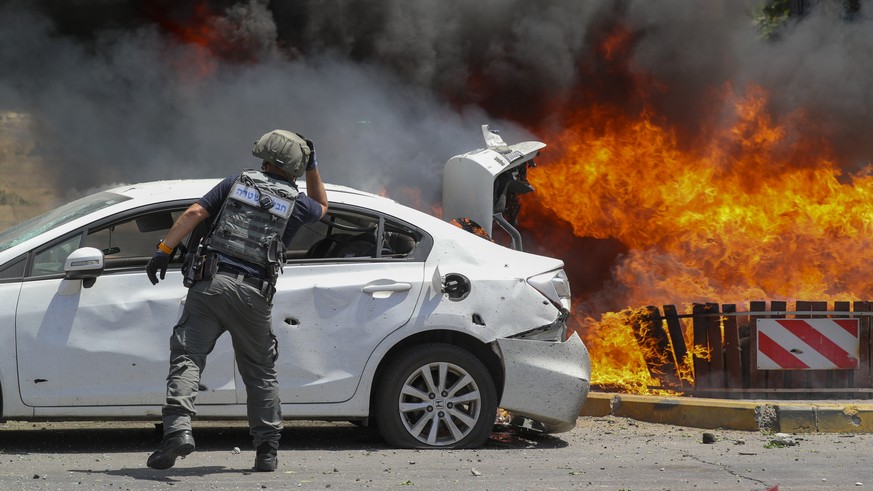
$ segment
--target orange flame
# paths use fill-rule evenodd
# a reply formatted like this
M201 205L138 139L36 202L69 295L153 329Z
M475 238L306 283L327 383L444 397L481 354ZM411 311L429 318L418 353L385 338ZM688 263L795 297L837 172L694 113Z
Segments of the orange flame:
M738 303L761 299L857 300L870 298L873 291L866 265L873 259L873 178L868 170L846 177L836 165L825 142L796 137L799 127L807 131L813 126L801 111L776 121L766 111L767 94L758 87L747 88L745 96L737 96L731 87L724 88L725 111L701 123L701 139L688 146L680 144L675 133L645 110L635 119L609 107L598 107L573 114L561 132L543 139L551 144L528 178L536 188L536 206L526 206L522 220L526 229L555 217L570 224L575 237L614 238L629 249L614 264L610 294L620 308L672 304L686 306L692 302ZM634 309L601 315L578 298L575 325L593 353L593 383L620 384L632 390L657 385L648 374L627 319Z
M630 50L630 46L633 42L632 32L626 29L620 28L614 30L608 34L600 46L601 53L604 59L609 60L615 60L617 57L626 55Z
M176 40L190 48L190 52L183 54L182 58L173 58L169 61L174 65L177 73L190 76L195 80L201 80L211 75L217 70L218 64L215 55L220 51L218 47L225 43L215 31L213 25L217 16L212 11L206 2L200 1L195 3L186 11L188 15L179 15L166 10L156 5L146 4L145 13L150 16L166 31L174 36Z
M146 10L164 30L173 35L175 39L188 48L188 52L175 54L179 59L172 60L178 72L189 75L193 75L195 80L201 80L214 74L222 62L243 63L255 62L270 49L265 44L270 39L263 39L249 31L243 11L236 11L232 16L230 11L220 12L213 10L208 2L198 1L176 11L168 11L154 6Z

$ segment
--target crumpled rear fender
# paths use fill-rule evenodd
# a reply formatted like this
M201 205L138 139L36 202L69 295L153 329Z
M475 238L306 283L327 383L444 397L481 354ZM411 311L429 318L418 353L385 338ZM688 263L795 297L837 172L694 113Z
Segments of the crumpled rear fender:
M503 395L499 405L514 416L523 416L542 423L548 432L566 432L573 428L589 391L591 366L589 353L576 332L566 341L561 343L509 338L499 338L496 342L504 366L505 378Z

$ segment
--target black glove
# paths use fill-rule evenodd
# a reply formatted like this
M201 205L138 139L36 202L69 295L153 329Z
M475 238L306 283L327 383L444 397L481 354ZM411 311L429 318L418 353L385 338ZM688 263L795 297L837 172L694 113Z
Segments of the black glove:
M153 256L149 261L146 267L146 271L149 279L153 285L158 284L159 281L157 276L157 272L160 271L160 279L163 280L165 276L168 267L170 256L162 251L156 251Z
M306 166L305 167L306 171L312 170L317 168L317 162L315 149L314 144L311 140L305 139L305 143L306 142L310 149L310 156Z

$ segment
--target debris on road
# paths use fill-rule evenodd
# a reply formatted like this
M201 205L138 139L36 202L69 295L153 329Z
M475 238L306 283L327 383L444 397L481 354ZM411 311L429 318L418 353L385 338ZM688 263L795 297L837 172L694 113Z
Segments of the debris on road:
M777 433L773 435L773 437L765 446L768 448L775 448L793 446L797 445L798 443L796 439L790 435L785 433Z

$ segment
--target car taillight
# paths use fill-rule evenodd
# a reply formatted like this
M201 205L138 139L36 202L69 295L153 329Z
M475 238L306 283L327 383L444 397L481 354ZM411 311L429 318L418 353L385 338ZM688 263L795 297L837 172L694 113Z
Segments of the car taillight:
M528 278L527 282L533 287L547 298L558 307L570 311L571 307L571 294L569 281L566 274L563 269L559 269Z

